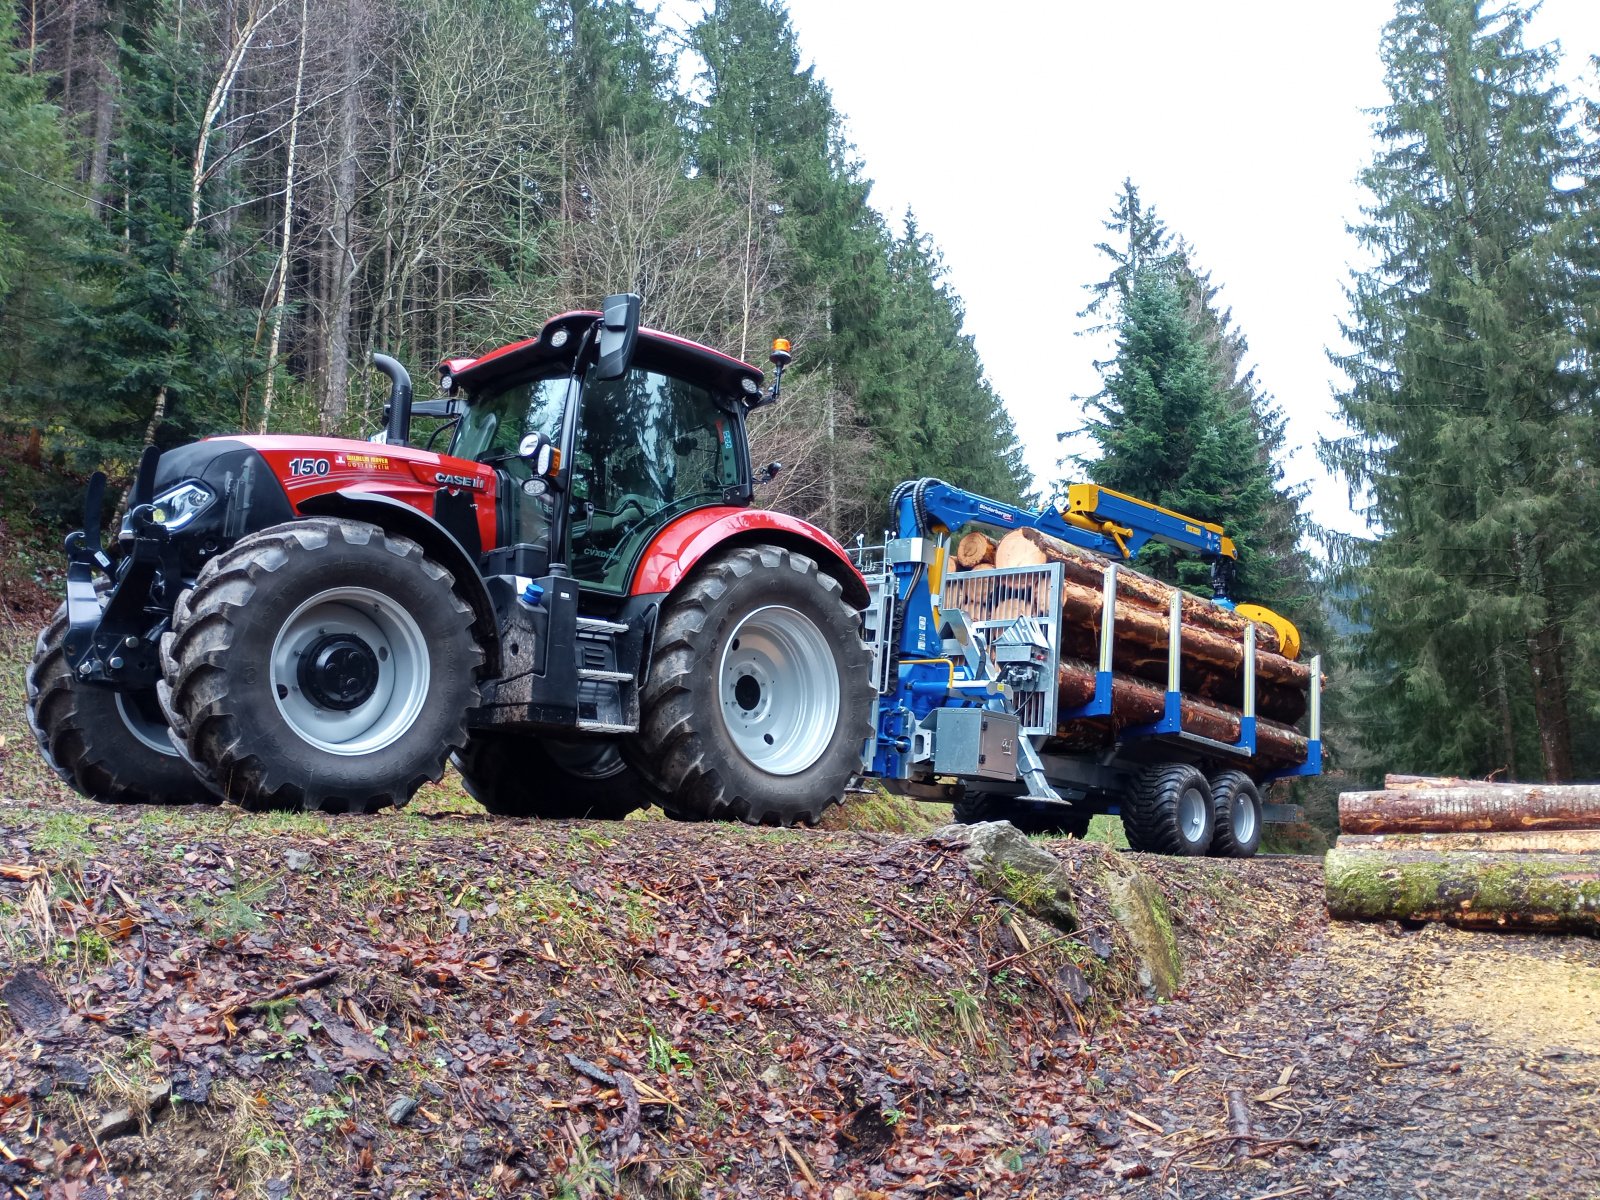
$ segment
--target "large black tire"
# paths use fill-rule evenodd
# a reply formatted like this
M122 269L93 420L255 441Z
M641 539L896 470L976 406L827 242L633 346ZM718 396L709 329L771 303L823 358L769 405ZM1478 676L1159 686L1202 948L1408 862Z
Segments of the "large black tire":
M666 800L662 804L674 816L691 820L731 818L754 824L814 824L829 807L840 802L859 766L862 746L874 731L870 654L861 640L858 614L843 599L841 586L809 557L767 544L732 550L702 565L665 607L657 632L655 657L642 693L641 733L624 741L624 752Z
M520 818L617 820L660 799L636 770L624 762L614 742L550 744L531 737L489 733L470 734L467 745L451 757L469 794L494 815Z
M453 577L412 541L363 522L334 518L309 518L271 527L243 539L207 564L175 609L175 630L163 647L169 709L190 756L212 774L228 798L249 809L298 808L339 812L366 812L405 804L423 783L440 779L449 752L466 744L465 714L478 700L477 674L484 657L473 633L471 608L453 591ZM296 669L304 654L326 663L351 663L347 674L331 668L313 678Z
M1008 821L1023 833L1033 835L1065 835L1082 839L1086 834L1094 813L1078 807L1066 807L1019 798L963 790L952 806L952 820L959 824L973 824L990 821Z
M27 716L45 762L68 784L85 796L110 804L176 804L215 803L218 797L189 767L172 743L153 690L125 694L80 682L68 666L63 645L68 621L63 604L39 636L26 681Z
M1213 799L1214 831L1210 852L1213 856L1245 858L1254 856L1258 850L1262 829L1262 801L1258 787L1245 773L1235 770L1227 770L1214 775L1210 780Z
M1213 839L1214 811L1209 782L1197 767L1187 764L1159 764L1147 768L1139 775L1122 811L1124 825L1131 849L1177 856L1201 856L1207 853Z

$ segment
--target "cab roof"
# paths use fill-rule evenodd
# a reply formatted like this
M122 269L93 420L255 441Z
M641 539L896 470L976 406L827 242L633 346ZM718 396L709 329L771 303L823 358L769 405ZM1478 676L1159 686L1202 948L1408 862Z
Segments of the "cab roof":
M580 310L561 314L547 321L537 336L509 343L476 358L450 358L439 363L439 371L453 380L452 390L479 390L507 377L521 374L546 362L569 360L587 327L602 315L596 311ZM743 394L743 379L753 379L758 386L765 380L761 370L709 347L666 332L641 327L634 355L648 365L665 368L697 381L705 381L713 391ZM552 345L559 330L568 334L560 347Z

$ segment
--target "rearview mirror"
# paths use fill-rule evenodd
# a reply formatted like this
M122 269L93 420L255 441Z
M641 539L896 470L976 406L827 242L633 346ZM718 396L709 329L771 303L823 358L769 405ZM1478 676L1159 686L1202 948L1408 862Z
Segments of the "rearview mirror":
M619 380L627 371L637 338L642 300L638 294L629 293L609 296L603 301L595 376L599 381Z

